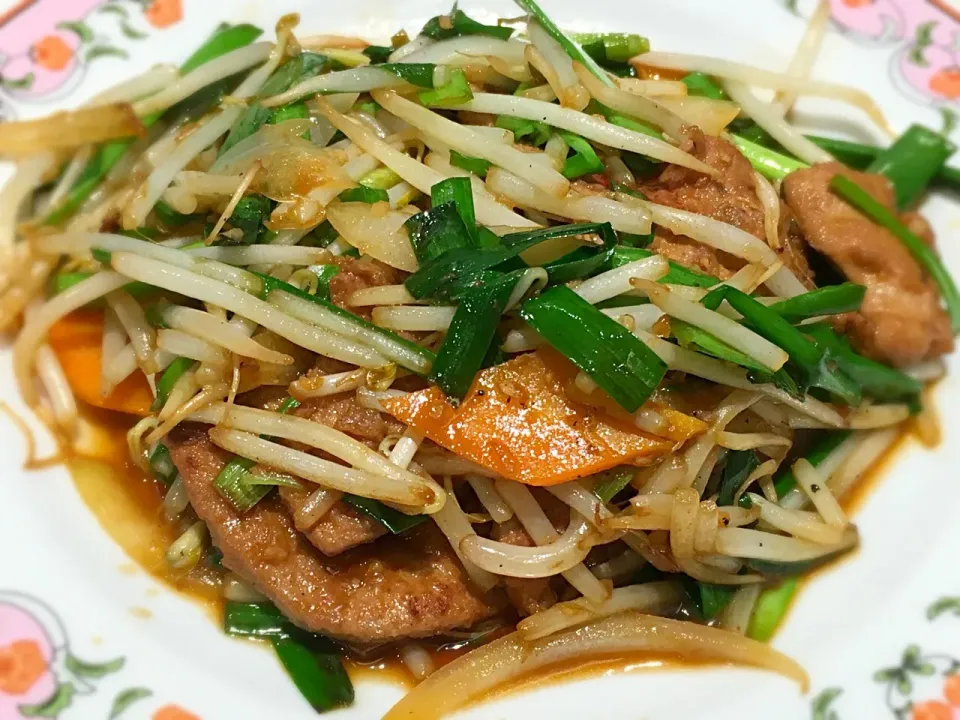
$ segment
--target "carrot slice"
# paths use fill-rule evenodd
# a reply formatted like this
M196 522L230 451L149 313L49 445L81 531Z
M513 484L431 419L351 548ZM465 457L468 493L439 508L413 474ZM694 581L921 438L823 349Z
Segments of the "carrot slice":
M481 372L474 381L467 395L457 408L453 407L438 387L380 401L387 411L442 447L511 479L530 485L552 485L587 476L625 463L646 464L667 453L674 447L676 440L653 437L624 422L570 398L565 388L575 377L576 369L557 353L546 349L526 354ZM671 428L676 431L686 430L686 437L703 431L703 423L693 418L685 425L671 415Z
M146 416L154 399L144 374L138 370L122 382L106 397L101 396L100 391L103 311L79 310L63 318L52 326L48 335L48 343L57 355L69 383L77 398L97 407L140 416Z

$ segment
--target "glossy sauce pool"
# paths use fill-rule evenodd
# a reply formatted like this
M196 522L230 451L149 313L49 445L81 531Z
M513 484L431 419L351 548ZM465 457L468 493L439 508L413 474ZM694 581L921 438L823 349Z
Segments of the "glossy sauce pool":
M177 529L164 518L162 507L165 488L148 476L129 459L125 436L130 422L128 417L108 412L86 412L85 417L96 430L96 440L85 455L70 458L67 463L78 492L110 537L121 546L129 557L154 578L199 604L218 627L221 622L224 601L219 587L212 576L183 576L170 569L165 560L166 549L177 536ZM673 656L642 655L601 658L587 662L579 661L544 668L497 691L497 695L546 681L559 682L573 678L615 672L699 666ZM354 680L370 677L407 686L413 686L412 677L395 652L370 662L347 658L348 671ZM843 503L844 509L852 514L860 507L899 449L909 442L910 434L904 433L870 470ZM431 651L436 666L441 667L465 652L465 650ZM816 572L804 579L804 583L815 576Z

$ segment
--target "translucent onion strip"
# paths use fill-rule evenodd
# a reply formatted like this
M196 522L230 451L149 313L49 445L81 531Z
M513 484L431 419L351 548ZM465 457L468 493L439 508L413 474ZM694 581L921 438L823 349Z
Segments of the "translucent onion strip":
M523 65L525 44L514 40L505 40L477 34L478 35L467 35L427 44L420 48L406 54L407 45L390 56L390 62L423 63L442 65L460 65L473 64L487 56L497 56L510 65ZM408 46L413 47L422 38L417 38Z
M517 96L476 93L471 101L458 106L462 110L515 117L543 122L549 125L578 134L587 139L616 149L639 153L648 157L689 168L714 177L718 173L714 168L664 141L641 133L616 126L586 114L541 101Z
M406 695L384 716L384 720L432 719L445 716L496 689L545 667L560 667L575 660L579 664L585 664L591 660L641 652L676 654L683 658L725 661L774 671L796 681L804 691L809 683L808 676L798 664L769 646L730 632L689 622L657 617L634 611L628 611L534 642L525 641L522 633L516 632L472 651L443 667Z

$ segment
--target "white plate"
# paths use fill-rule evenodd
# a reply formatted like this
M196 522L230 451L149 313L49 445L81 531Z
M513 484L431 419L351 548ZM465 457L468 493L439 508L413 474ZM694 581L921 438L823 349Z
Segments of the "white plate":
M911 445L901 452L857 515L864 548L852 558L818 575L804 590L774 644L806 666L814 683L808 695L773 674L735 669L621 672L545 686L467 710L467 718L551 717L696 718L912 718L922 720L960 717L960 678L950 678L960 656L960 504L956 490L960 428L960 385L955 374L942 383L938 396L946 437L934 453ZM22 704L43 702L57 686L70 701L50 716L72 719L108 717L118 696L132 700L120 717L158 720L272 718L308 718L313 716L268 651L224 636L203 610L134 568L83 504L65 470L19 471L25 448L21 436L8 424L0 437L4 469L0 498L0 720L20 718ZM154 63L181 60L222 20L253 22L268 29L282 12L300 10L303 33L347 32L385 41L400 26L414 31L448 4L431 0L294 1L225 3L167 0L29 0L0 21L2 115L25 118L76 104L96 91ZM878 99L897 129L917 120L937 128L960 94L960 72L954 48L960 25L949 0L831 0L837 24L826 41L815 75L864 88ZM754 0L593 1L543 0L547 10L564 28L633 31L648 35L656 48L728 57L771 68L785 68L813 3ZM856 112L839 105L802 104L803 122L857 139L883 139ZM951 240L960 226L960 206L935 197L925 210L935 223L948 264L960 274L960 251ZM335 718L377 718L402 692L396 685L361 682L355 705ZM10 657L29 658L32 647L41 649L40 670L25 690L10 673ZM510 2L463 2L464 8L481 19L519 14ZM10 371L0 372L0 396L23 414ZM100 668L102 678L76 671L68 655L99 663L125 659ZM13 82L33 74L33 84Z

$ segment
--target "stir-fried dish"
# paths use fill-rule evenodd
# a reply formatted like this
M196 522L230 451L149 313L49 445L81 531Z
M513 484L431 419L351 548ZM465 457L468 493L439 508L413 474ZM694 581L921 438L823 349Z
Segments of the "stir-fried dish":
M318 712L351 703L354 690L340 658L398 653L420 684L387 714L390 719L444 715L516 678L559 663L642 651L758 666L807 682L803 669L767 644L805 573L858 547L858 533L843 504L861 478L908 428L925 440L935 433L924 389L942 375L960 323L960 297L916 208L930 184L958 186L957 172L943 165L955 148L935 131L913 125L886 148L801 134L785 119L798 96L847 103L884 129L882 112L861 90L805 77L806 57L786 74L711 58L655 50L637 34L567 34L531 0L517 0L526 16L487 26L457 9L430 20L413 39L401 30L387 47L337 35L296 36L297 16L282 17L272 43L251 25L223 26L181 66L159 65L66 113L0 126L0 153L17 161L17 172L2 194L2 323L18 325L13 362L23 396L69 450L86 404L126 415L131 460L164 486L163 514L178 530L166 561L182 578L202 570L223 588L225 632L267 639L302 694ZM431 649L468 651L438 670ZM800 50L808 53L824 26L817 20Z

